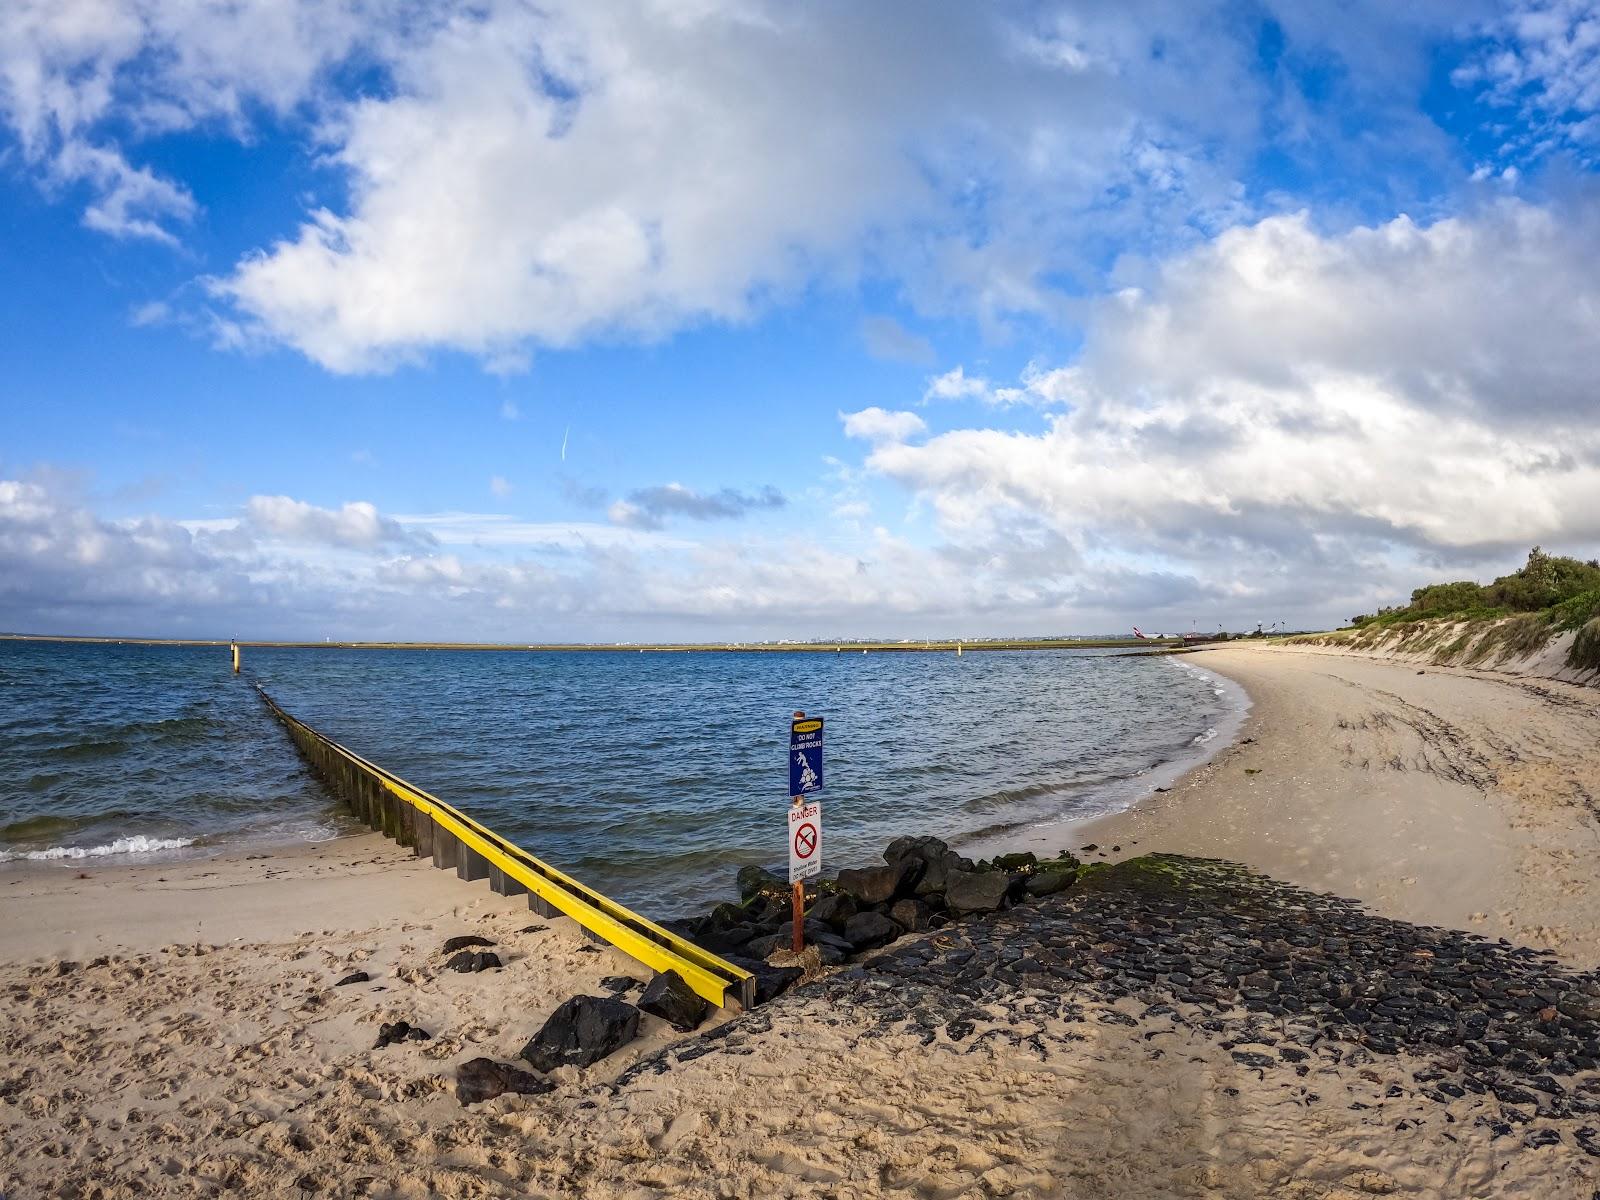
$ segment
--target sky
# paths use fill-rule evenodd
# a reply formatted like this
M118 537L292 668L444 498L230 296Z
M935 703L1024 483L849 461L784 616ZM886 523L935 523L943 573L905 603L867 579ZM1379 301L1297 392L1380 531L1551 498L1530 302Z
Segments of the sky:
M1590 557L1600 546L1600 5L1572 0L1015 4L521 0L9 0L0 15L0 631L193 637L578 641L1031 635L1334 626L1432 581L1503 574L1533 546Z

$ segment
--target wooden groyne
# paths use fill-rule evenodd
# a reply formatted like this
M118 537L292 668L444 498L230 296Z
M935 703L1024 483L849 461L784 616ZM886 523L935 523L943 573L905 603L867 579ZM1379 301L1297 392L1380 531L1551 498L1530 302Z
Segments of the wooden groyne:
M437 869L453 869L463 881L487 880L493 892L507 896L527 894L529 909L544 917L568 916L594 940L609 943L656 972L675 971L697 994L722 1007L749 1008L755 1001L754 975L682 938L587 887L439 799L347 749L284 711L258 683L255 688L268 709L287 729L293 742L315 771L364 823L433 862Z

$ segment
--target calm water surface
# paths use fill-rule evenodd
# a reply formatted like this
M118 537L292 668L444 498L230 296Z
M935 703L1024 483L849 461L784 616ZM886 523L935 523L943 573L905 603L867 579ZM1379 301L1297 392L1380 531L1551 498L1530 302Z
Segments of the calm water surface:
M1207 741L1237 718L1243 700L1235 689L1184 660L1059 651L951 654L688 654L246 650L244 678L228 673L226 649L0 643L0 863L28 860L68 865L192 856L238 845L333 836L353 825L309 774L246 680L257 678L288 711L626 903L666 917L728 889L733 871L750 862L778 865L784 852L787 716L796 708L826 716L825 868L865 864L896 834L915 831L959 839L1117 808L1203 754Z

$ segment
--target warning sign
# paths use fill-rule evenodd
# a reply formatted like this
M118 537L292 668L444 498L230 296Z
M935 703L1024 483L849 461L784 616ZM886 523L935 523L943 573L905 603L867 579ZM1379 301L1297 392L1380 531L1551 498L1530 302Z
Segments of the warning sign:
M796 717L791 727L789 794L795 796L820 790L823 785L823 742L824 720L820 718Z
M810 802L791 806L788 817L789 863L789 881L793 883L816 876L821 872L821 835L822 823L820 802Z

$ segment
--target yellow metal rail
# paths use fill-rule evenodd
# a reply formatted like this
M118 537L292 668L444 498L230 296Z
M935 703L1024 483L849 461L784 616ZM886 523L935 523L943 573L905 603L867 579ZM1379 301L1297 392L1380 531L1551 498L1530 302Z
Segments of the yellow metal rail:
M462 880L488 879L493 890L502 895L528 894L530 909L545 917L569 916L592 938L609 943L655 971L675 970L695 992L719 1006L748 1008L754 1003L755 979L748 972L666 930L582 884L500 836L448 804L317 732L285 711L257 684L262 701L287 730L303 756L362 821L444 869L454 869Z

